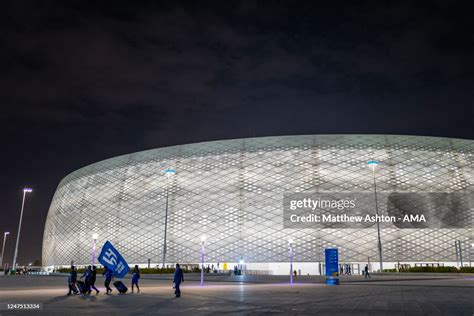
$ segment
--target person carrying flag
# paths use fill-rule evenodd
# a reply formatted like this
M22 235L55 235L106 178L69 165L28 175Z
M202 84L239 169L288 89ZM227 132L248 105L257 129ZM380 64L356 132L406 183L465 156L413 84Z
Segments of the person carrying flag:
M95 266L92 267L90 282L90 292L93 288L96 292L96 295L98 295L100 291L95 287L96 278L97 274L97 271Z
M103 274L105 276L105 280L104 285L106 288L106 294L108 294L112 292L113 291L111 287L110 289L110 284L113 278L113 273L112 269L109 269L106 265Z

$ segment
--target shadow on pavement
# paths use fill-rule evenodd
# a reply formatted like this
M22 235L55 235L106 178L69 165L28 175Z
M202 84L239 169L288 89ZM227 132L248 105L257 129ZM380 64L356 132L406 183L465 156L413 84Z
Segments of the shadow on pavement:
M54 297L50 299L45 301L44 304L56 303L64 300L74 296L75 295L69 296L65 295L61 295L61 296Z

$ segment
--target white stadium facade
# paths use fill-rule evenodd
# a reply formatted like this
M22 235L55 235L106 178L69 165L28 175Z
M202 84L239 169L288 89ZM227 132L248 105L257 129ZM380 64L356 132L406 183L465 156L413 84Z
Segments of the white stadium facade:
M429 219L427 223L402 224L386 221L379 222L384 268L393 268L396 264L457 266L462 259L464 265L470 265L474 259L474 237L472 217L474 210L474 141L448 138L392 135L303 135L238 139L181 145L138 152L104 160L82 168L66 176L60 183L53 198L46 221L43 240L42 259L44 266L53 267L91 264L92 235L97 234L97 250L108 240L117 248L130 265L154 266L181 264L199 264L202 241L205 237L205 263L230 270L236 265L251 273L289 274L289 241L292 240L293 268L304 274L320 274L324 269L324 248L339 248L339 262L350 264L357 274L369 261L373 270L379 269L377 224L291 227L284 224L284 196L290 194L351 194L365 196L364 204L355 206L354 212L374 214L375 210L382 216L398 218L407 214L423 215ZM369 161L377 161L377 167L372 170ZM454 246L459 242L461 251Z

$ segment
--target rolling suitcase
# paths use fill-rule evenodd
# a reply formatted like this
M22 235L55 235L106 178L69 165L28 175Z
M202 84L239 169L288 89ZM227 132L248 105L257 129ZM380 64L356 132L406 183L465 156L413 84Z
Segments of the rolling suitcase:
M124 294L125 293L129 290L128 289L123 282L119 281L116 281L113 283L116 288L119 292L120 293Z
M85 294L89 291L86 288L86 286L84 282L79 280L77 282L77 286L79 290L79 291L81 294Z

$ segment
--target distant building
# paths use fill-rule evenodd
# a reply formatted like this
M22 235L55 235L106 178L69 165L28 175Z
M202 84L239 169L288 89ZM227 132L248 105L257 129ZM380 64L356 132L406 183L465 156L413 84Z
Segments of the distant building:
M380 223L385 268L393 268L395 263L457 265L455 241L461 241L464 263L473 262L474 233L472 219L474 207L474 141L469 140L429 137L386 135L305 135L225 140L175 146L138 152L98 162L73 172L60 182L50 206L44 233L42 261L45 266L66 266L72 262L79 264L90 264L93 232L98 234L98 252L105 241L110 240L130 264L148 265L149 258L152 266L162 265L167 191L168 201L166 264L200 262L201 236L206 235L205 262L233 269L235 265L243 265L246 269L269 271L274 274L287 274L289 270L288 240L293 239L294 269L301 269L303 275L320 273L326 247L339 247L340 262L354 264L353 269L363 269L368 260L377 269L378 263L376 224L361 227L307 228L283 228L283 197L285 193L310 192L322 193L337 192L374 194L373 173L366 163L372 159L380 163L376 172L379 211L381 215L398 216L421 214L431 218L431 224L399 225L389 222ZM371 199L360 211L374 211L376 198ZM168 178L163 170L174 169L176 174Z

